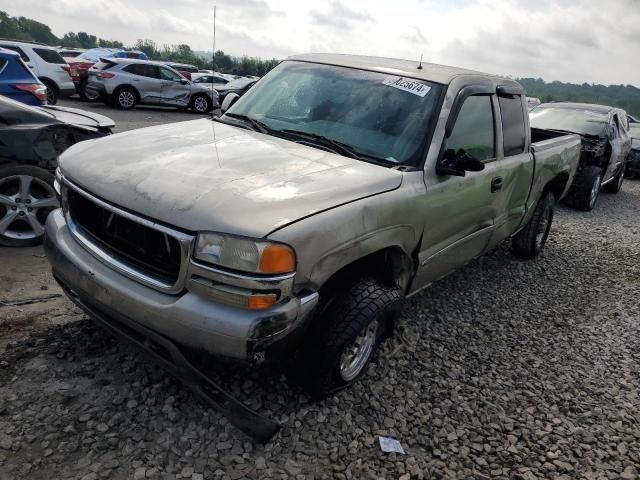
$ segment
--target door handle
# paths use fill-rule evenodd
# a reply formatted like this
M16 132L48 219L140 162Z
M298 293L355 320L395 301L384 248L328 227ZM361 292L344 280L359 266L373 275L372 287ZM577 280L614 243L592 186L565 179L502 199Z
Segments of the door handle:
M492 179L491 184L491 192L494 193L502 189L503 180L502 177L497 177Z

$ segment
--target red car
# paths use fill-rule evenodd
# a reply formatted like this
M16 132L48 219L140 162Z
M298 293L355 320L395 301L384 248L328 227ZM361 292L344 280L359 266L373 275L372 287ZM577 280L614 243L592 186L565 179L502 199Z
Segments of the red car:
M198 73L199 71L198 67L190 64L185 64L173 62L165 62L166 65L172 68L177 71L182 75L189 80L192 80L191 73Z
M75 57L64 57L69 67L69 73L75 86L77 92L82 100L89 101L97 100L97 95L93 92L87 89L88 72L90 68L102 58L134 58L144 60L149 59L145 53L140 51L127 51L122 49L108 48L96 48L90 49Z

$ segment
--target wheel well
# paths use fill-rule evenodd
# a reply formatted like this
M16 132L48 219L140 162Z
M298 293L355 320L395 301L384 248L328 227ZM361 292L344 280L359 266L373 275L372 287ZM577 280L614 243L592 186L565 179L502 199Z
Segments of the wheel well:
M39 77L39 80L46 84L51 85L56 91L57 92L59 91L58 84L57 86L56 82L46 77Z
M406 253L400 247L394 246L385 248L367 255L345 266L333 274L324 283L320 290L321 292L329 290L336 290L360 277L367 275L376 275L387 281L396 285L405 293L414 275L416 262Z
M569 174L567 172L563 172L558 174L555 178L548 182L543 191L541 198L548 193L552 193L557 201L558 201L564 192L568 182L569 178Z

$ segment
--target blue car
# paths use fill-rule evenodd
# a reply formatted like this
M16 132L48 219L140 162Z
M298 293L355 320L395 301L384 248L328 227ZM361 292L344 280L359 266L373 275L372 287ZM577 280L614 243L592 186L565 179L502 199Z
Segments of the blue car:
M23 61L18 53L7 49L0 48L0 94L17 101L24 103L28 105L37 106L45 105L47 97L46 92L46 88L31 71Z

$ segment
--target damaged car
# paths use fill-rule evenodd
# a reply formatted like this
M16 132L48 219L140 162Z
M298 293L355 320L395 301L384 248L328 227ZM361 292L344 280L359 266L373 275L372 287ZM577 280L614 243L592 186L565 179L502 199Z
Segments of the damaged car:
M572 185L567 201L575 209L589 211L595 207L598 196L601 190L608 193L619 193L624 180L627 160L631 147L631 138L628 131L629 127L626 111L614 107L591 104L573 103L550 103L540 105L530 112L532 132L538 139L549 139L569 133L578 134L582 137L582 151L577 175Z
M99 324L140 347L228 415L232 423L262 441L274 432L273 424L249 416L239 402L217 400L221 390L187 359L185 352L202 352L214 359L234 360L255 368L278 361L315 397L325 397L360 379L384 338L404 300L509 238L516 256L532 259L542 252L551 229L555 203L565 196L574 177L580 153L580 136L571 134L532 144L523 86L510 79L452 67L376 57L312 54L292 57L275 67L219 118L207 118L133 131L76 145L62 155L56 176L62 207L47 219L45 248L54 276L68 296ZM205 382L217 397L203 393Z
M112 120L104 116L81 110L56 106L34 107L0 96L0 246L20 247L36 245L42 241L47 214L59 206L55 194L53 173L56 168L59 155L72 145L81 141L100 137L110 134L114 124Z

